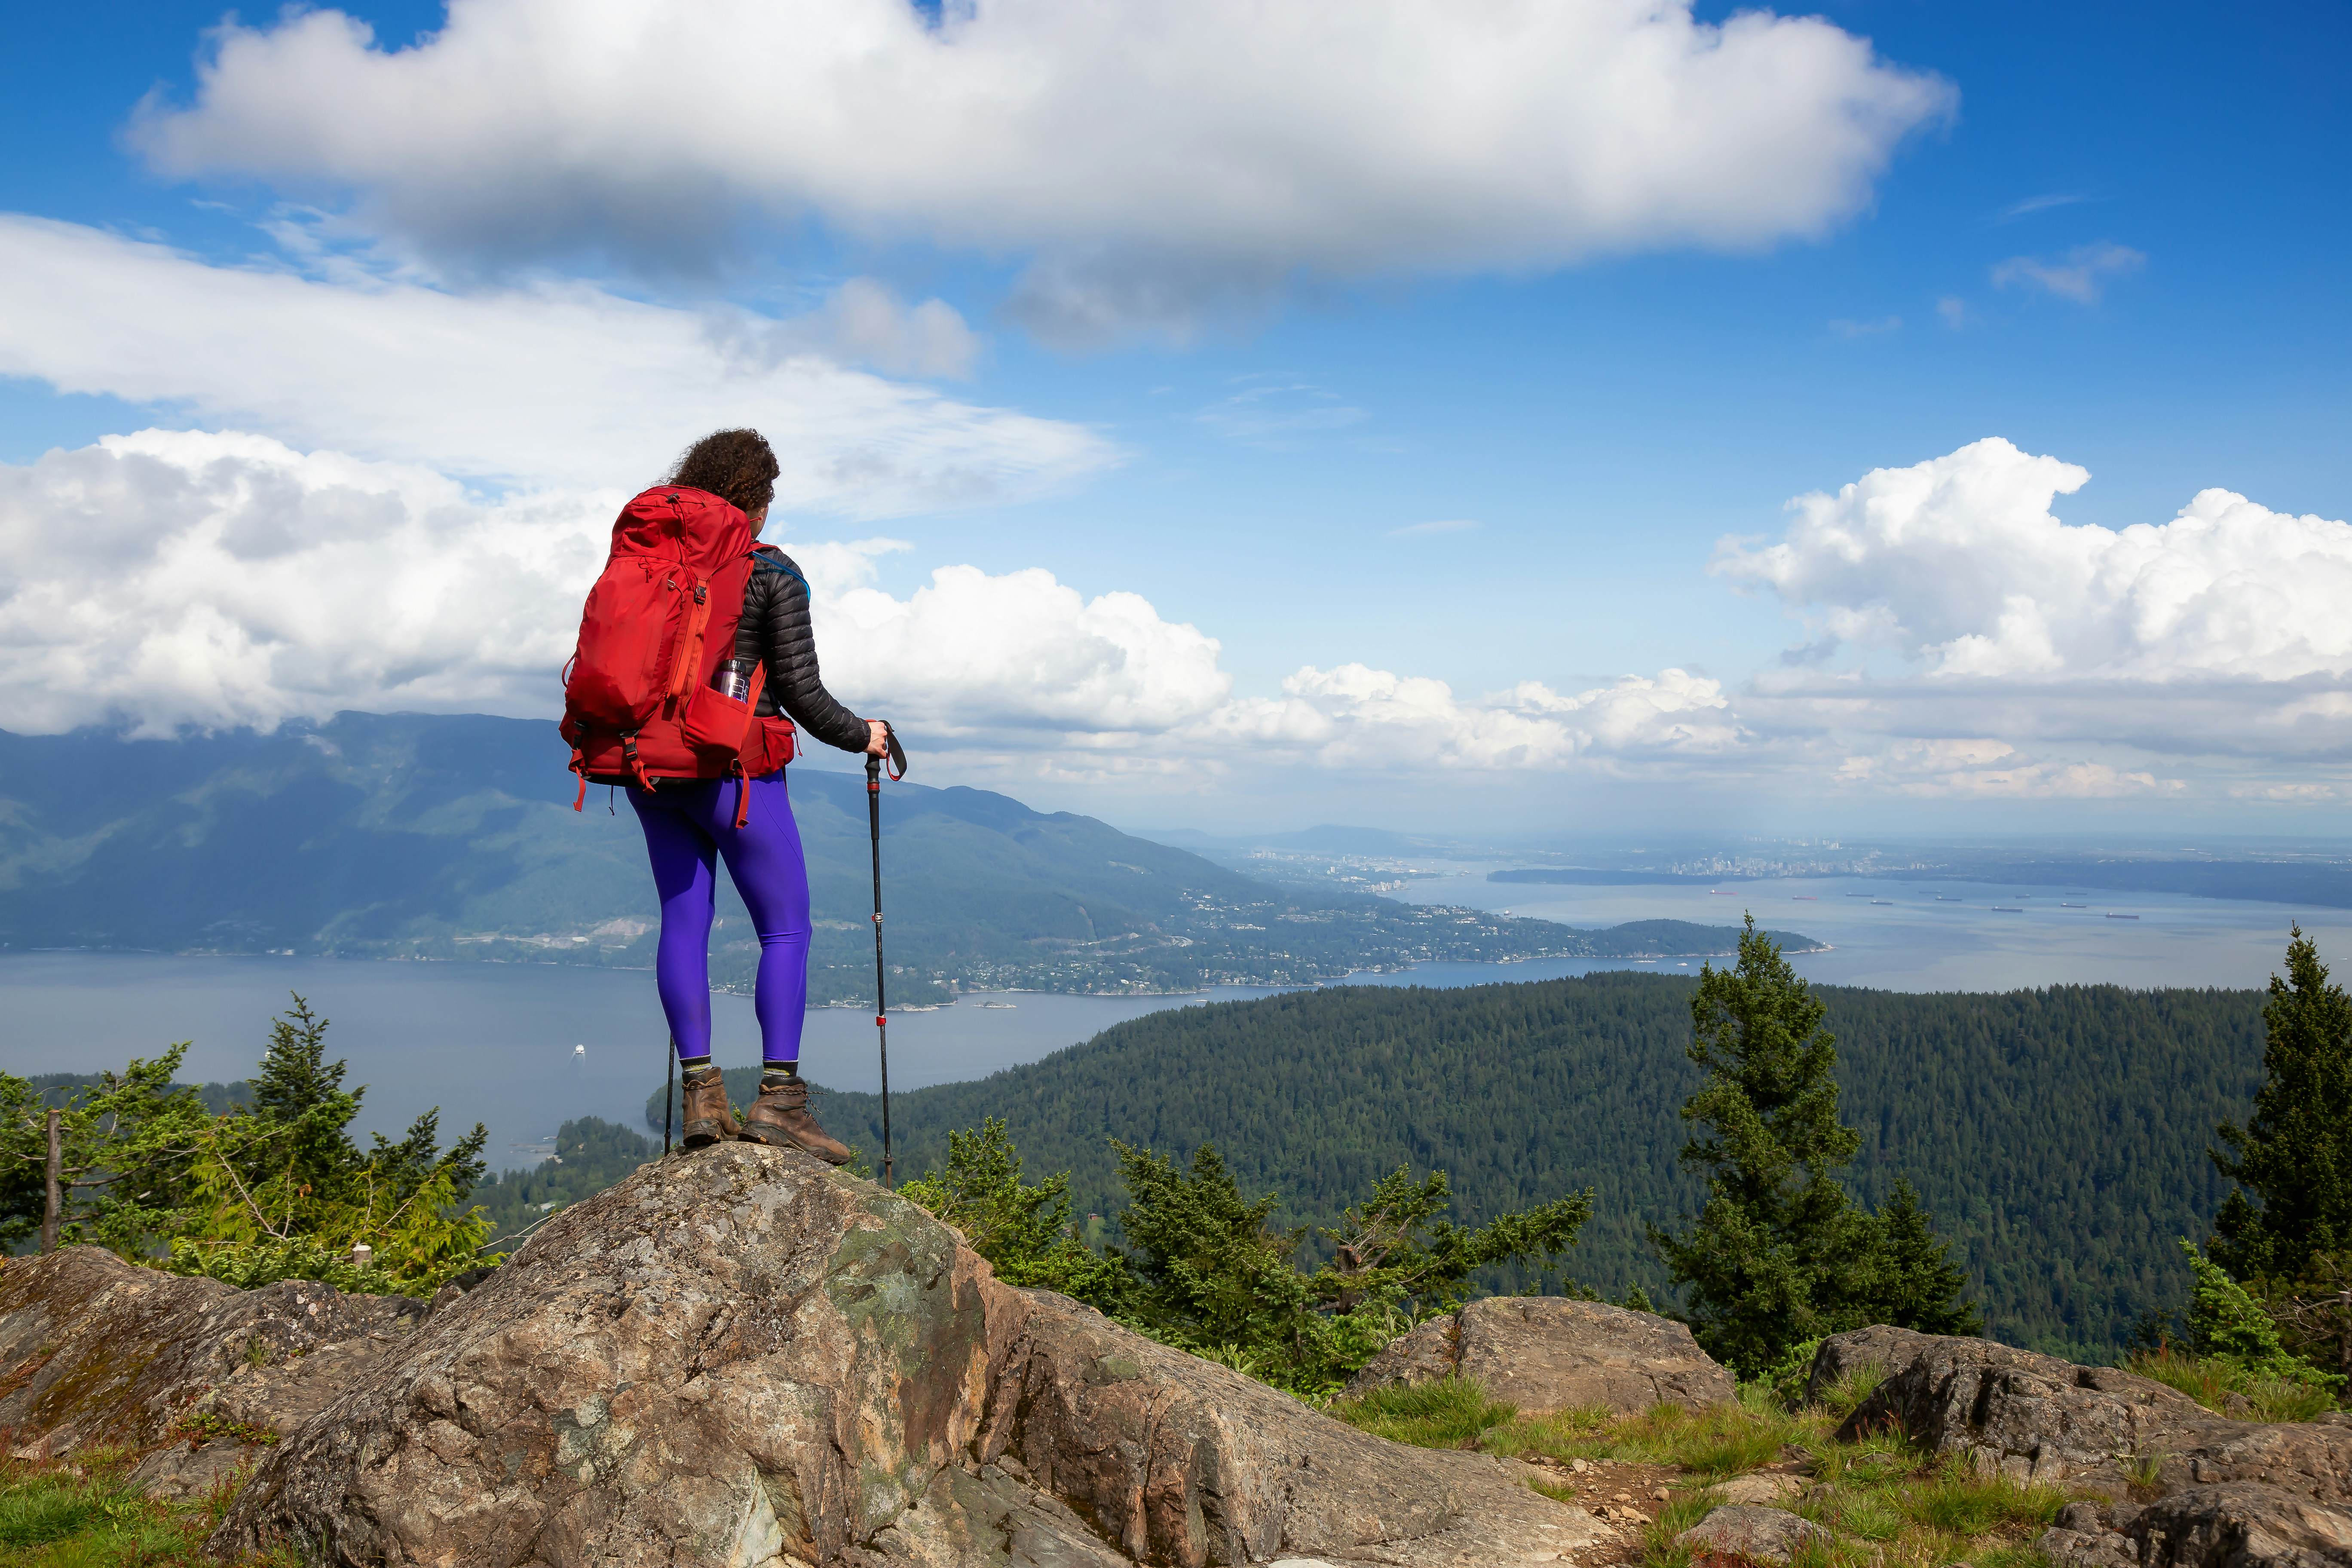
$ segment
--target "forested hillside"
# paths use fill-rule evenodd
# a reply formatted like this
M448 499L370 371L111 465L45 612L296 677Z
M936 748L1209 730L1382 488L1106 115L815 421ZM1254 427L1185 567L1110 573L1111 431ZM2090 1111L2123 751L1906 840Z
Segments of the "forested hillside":
M0 944L649 965L656 908L634 816L598 789L580 814L551 723L483 717L345 713L326 723L139 742L93 731L38 738L0 733ZM1654 921L1618 933L1349 894L1281 891L1198 858L1071 813L1043 814L989 791L888 785L884 834L898 1002L941 998L945 985L1109 992L1174 992L1223 983L1302 984L1423 961L1727 952L1731 929ZM793 768L791 795L807 853L815 922L811 994L818 1003L871 997L869 830L863 775L802 764ZM723 883L712 970L720 984L748 982L757 948L733 887Z
M1677 1110L1697 1077L1685 1058L1691 983L1675 977L1607 973L1571 980L1450 990L1343 988L1152 1014L1037 1063L979 1080L905 1093L892 1102L902 1178L941 1160L945 1131L1003 1115L1034 1173L1070 1169L1080 1211L1117 1208L1109 1136L1181 1155L1206 1139L1221 1147L1248 1189L1278 1188L1294 1222L1325 1221L1400 1162L1447 1169L1467 1221L1591 1185L1597 1210L1570 1268L1611 1296L1637 1280L1657 1293L1664 1280L1641 1229L1696 1208L1696 1189L1675 1163L1686 1133ZM1843 1116L1864 1138L1850 1184L1875 1203L1897 1174L1909 1175L1951 1238L1998 1337L2081 1357L2112 1352L2147 1309L2173 1304L2186 1287L2174 1237L2202 1237L2226 1189L2204 1154L2217 1120L2242 1117L2261 1074L2261 996L2257 992L2137 991L2096 985L1991 994L1907 994L1821 987L1839 1044ZM845 1093L821 1102L827 1124L870 1154L879 1146L878 1101Z

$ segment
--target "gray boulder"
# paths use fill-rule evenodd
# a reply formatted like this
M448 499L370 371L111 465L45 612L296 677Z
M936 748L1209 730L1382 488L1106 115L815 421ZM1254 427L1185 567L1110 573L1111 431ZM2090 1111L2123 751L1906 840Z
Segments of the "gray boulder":
M2218 1416L2167 1385L2111 1368L2086 1367L1983 1340L1922 1335L1878 1328L1832 1337L1822 1345L1808 1385L1825 1388L1846 1371L1881 1356L1888 1375L1839 1428L1846 1439L1892 1423L1935 1453L1961 1455L1983 1470L2123 1496L2134 1482L2152 1481L2160 1490L2240 1480L2272 1485L2326 1503L2352 1500L2352 1423L2333 1420L2291 1424L2252 1423Z
M2352 1563L2352 1510L2315 1501L2283 1488L2243 1482L2189 1487L2149 1504L2126 1528L2142 1568L2342 1568Z
M1345 1392L1353 1397L1382 1386L1419 1384L1453 1374L1477 1381L1493 1396L1530 1412L1599 1405L1629 1415L1665 1403L1696 1410L1736 1398L1736 1378L1698 1348L1686 1327L1657 1315L1595 1302L1541 1297L1494 1297L1470 1302L1456 1313L1426 1321L1390 1344L1352 1379Z
M548 1222L508 1265L347 1376L334 1401L264 1458L210 1543L223 1555L289 1542L323 1563L574 1564L997 1564L1091 1568L1142 1561L1190 1567L1291 1557L1355 1566L1551 1563L1605 1537L1591 1516L1529 1490L1530 1467L1480 1455L1406 1449L1337 1423L1250 1379L1140 1339L1066 1298L1004 1287L953 1232L905 1201L792 1151L740 1143L658 1162Z
M2120 1534L2100 1529L2075 1531L2060 1526L2046 1530L2035 1542L2036 1550L2049 1562L2065 1568L2137 1568L2138 1560L2134 1543Z
M1724 1481L1713 1489L1717 1496L1726 1504L1772 1504L1781 1502L1804 1491L1807 1484L1803 1477L1786 1473L1767 1471L1743 1474Z
M13 1434L12 1453L20 1458L59 1458L93 1446L147 1450L132 1479L152 1493L169 1496L202 1489L251 1461L267 1444L297 1432L325 1407L360 1367L403 1340L422 1316L422 1304L401 1297L347 1296L315 1281L287 1282L251 1291L131 1265L101 1247L70 1247L47 1256L10 1259L0 1273L0 1428Z
M1696 1525L1676 1536L1676 1543L1698 1553L1725 1555L1757 1563L1785 1565L1806 1545L1828 1546L1835 1540L1831 1531L1795 1514L1778 1509L1755 1505L1729 1504L1711 1510Z

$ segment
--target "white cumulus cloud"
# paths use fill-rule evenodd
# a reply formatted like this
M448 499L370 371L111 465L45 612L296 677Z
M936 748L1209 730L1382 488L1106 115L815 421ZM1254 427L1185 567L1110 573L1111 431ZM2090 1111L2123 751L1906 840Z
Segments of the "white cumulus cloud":
M1463 700L1442 680L1348 664L1327 670L1309 665L1284 680L1281 698L1236 700L1209 715L1195 730L1211 742L1296 753L1327 766L1404 771L1433 768L1549 769L1574 763L1694 758L1730 750L1742 739L1718 682L1673 668L1654 679L1633 676L1568 697L1533 680L1482 700Z
M2342 610L2352 592L2352 525L2311 515L2284 516L2221 488L2201 490L2168 521L2120 529L2063 523L2052 508L2089 481L2088 470L1990 437L1912 468L1876 469L1836 492L1797 497L1786 535L1769 543L1726 541L1714 568L1733 582L1770 590L1832 640L1895 647L1933 677L2047 682L2077 679L2163 682L2221 679L2274 682L2352 674L2352 620Z
M1805 622L1811 641L1738 695L1740 716L1765 736L1877 757L1895 740L2037 747L2032 759L1952 763L1943 792L1961 794L1958 773L1974 771L1984 789L2090 796L2171 787L2183 760L2238 769L2270 760L2336 766L2352 757L2352 625L2340 611L2352 589L2352 524L2312 515L2283 515L2222 488L2200 491L2169 520L2116 529L2063 522L2053 508L2089 480L2084 468L1992 437L1910 468L1876 469L1837 491L1796 497L1787 531L1776 541L1725 540L1713 568L1737 584L1772 593ZM1938 777L1934 769L1874 764L1853 782Z
M578 597L597 569L619 493L529 496L486 507L447 478L413 466L363 462L331 452L300 453L268 437L148 430L0 470L0 728L37 733L108 721L163 734L182 724L270 727L289 716L322 717L340 709L545 711L561 700L556 674L576 631Z
M180 725L261 727L348 708L553 715L584 592L603 563L612 520L627 491L537 492L489 504L430 469L295 449L265 436L148 430L0 469L0 729L40 732L105 721L164 733ZM945 567L904 601L873 587L876 559L908 546L881 538L789 545L813 582L825 675L838 695L942 738L1027 731L1163 731L1211 710L1230 692L1214 641L1127 592L1085 598L1039 569L992 576L970 566Z
M491 503L429 468L295 448L264 435L147 430L0 469L0 729L43 733L99 722L163 734L181 727L262 726L355 708L553 716L584 590L599 569L622 490L528 491ZM878 587L877 562L908 546L878 538L785 542L810 577L826 683L856 710L889 716L930 749L1006 776L1213 773L1263 756L1370 772L1670 764L1736 750L1744 740L1718 683L1675 669L1564 695L1536 680L1475 700L1458 698L1444 681L1353 666L1300 668L1275 699L1236 697L1215 639L1129 591L1084 595L1041 568L992 574L967 565L942 566L903 598Z
M366 25L333 9L291 11L274 25L218 29L189 105L146 104L131 137L158 172L262 180L353 202L356 221L461 268L564 257L588 247L673 268L710 267L745 216L1034 257L1022 309L1044 329L1076 336L1137 322L1181 325L1206 301L1259 296L1294 277L1549 267L1596 253L1675 244L1747 248L1818 234L1859 208L1906 133L1951 112L1949 85L1878 59L1868 42L1819 19L1742 10L1719 25L1698 22L1685 0L1133 0L1118 5L1006 0L929 13L903 0L451 0L445 26L409 47L384 47Z
M643 303L587 284L547 284L459 295L410 282L358 278L331 282L275 268L212 266L165 247L61 222L0 215L0 297L40 305L0 312L0 374L40 379L63 392L100 394L182 410L208 423L262 428L301 447L322 447L521 487L638 487L657 478L688 442L715 426L753 424L770 437L783 466L777 505L866 518L1020 498L1051 489L1116 461L1114 448L1084 427L962 403L839 363L851 354L932 373L970 366L971 337L946 306L907 308L876 286L844 287L812 320L772 324Z

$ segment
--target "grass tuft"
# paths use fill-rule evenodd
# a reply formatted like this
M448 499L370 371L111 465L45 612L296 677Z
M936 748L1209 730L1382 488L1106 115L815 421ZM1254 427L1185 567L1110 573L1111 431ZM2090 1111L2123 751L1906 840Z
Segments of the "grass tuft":
M1512 1422L1518 1413L1515 1405L1491 1399L1476 1382L1451 1376L1412 1385L1396 1385L1375 1390L1358 1399L1335 1401L1328 1413L1360 1428L1391 1440L1426 1447L1447 1448L1477 1447L1491 1431Z
M2226 1358L2200 1357L2167 1348L2136 1352L2123 1370L2164 1384L2188 1395L2216 1414L2231 1414L2225 1406L2231 1394L2239 1394L2252 1405L2252 1418L2268 1422L2312 1421L2336 1406L2336 1395L2326 1387L2258 1374Z
M1777 1461L1787 1445L1803 1440L1804 1423L1772 1405L1742 1403L1693 1414L1675 1405L1658 1405L1639 1415L1612 1420L1605 1410L1573 1411L1518 1419L1495 1432L1484 1445L1489 1451L1506 1455L1536 1454L1564 1460L1578 1458L1674 1466L1702 1480L1719 1480Z
M21 1547L38 1545L79 1534L103 1521L105 1496L61 1472L0 1489L0 1545Z
M1676 1538L1704 1519L1722 1500L1711 1488L1674 1493L1643 1533L1643 1568L1687 1568L1694 1555L1689 1548L1676 1544Z
M1643 1568L1691 1568L1693 1553L1675 1541L1721 1503L1721 1480L1780 1462L1792 1449L1808 1460L1808 1484L1801 1497L1780 1504L1828 1529L1833 1540L1808 1547L1790 1568L1943 1568L1962 1561L1982 1568L2044 1568L2030 1543L2069 1498L2061 1489L1978 1473L1958 1462L1931 1463L1891 1426L1844 1443L1832 1436L1841 1417L1827 1405L1790 1413L1765 1388L1743 1389L1738 1402L1695 1413L1669 1405L1622 1417L1600 1408L1516 1416L1474 1384L1447 1381L1345 1403L1333 1412L1369 1430L1435 1447L1481 1447L1489 1453L1667 1467L1681 1476L1643 1537ZM1572 1503L1575 1488L1545 1479L1528 1483L1543 1495ZM1842 1394L1859 1399L1859 1378Z
M2043 1484L2017 1482L2006 1477L1979 1475L1959 1463L1948 1463L1924 1482L1905 1489L1902 1500L1906 1515L1922 1524L1958 1535L1979 1536L2004 1526L2048 1525L2069 1498L2062 1489Z
M1874 1363L1851 1370L1835 1381L1826 1392L1823 1407L1834 1422L1841 1423L1874 1394L1885 1380L1885 1367Z
M11 1568L220 1568L203 1550L203 1542L226 1512L235 1486L225 1483L205 1498L183 1504L152 1500L131 1489L122 1477L133 1456L126 1452L86 1450L72 1463L0 1460L0 1562ZM295 1568L296 1560L289 1552L243 1559L242 1568Z

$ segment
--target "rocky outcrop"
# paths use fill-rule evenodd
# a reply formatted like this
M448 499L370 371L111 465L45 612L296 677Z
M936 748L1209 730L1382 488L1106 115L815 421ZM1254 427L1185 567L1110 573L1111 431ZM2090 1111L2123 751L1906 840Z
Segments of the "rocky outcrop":
M1455 1313L1431 1320L1391 1342L1350 1382L1345 1393L1353 1397L1383 1386L1417 1384L1449 1375L1475 1380L1494 1397L1531 1412L1600 1405L1627 1415L1668 1403L1696 1410L1736 1398L1736 1378L1698 1348L1687 1327L1657 1315L1600 1303L1555 1298L1498 1297L1472 1301Z
M1826 1549L1835 1539L1831 1531L1793 1513L1769 1507L1732 1504L1714 1508L1695 1526L1676 1536L1676 1544L1691 1550L1696 1559L1710 1556L1727 1557L1747 1563L1785 1565L1808 1546Z
M2278 1487L2239 1482L2186 1488L2140 1510L2125 1530L2139 1568L2342 1568L2352 1563L2352 1510L2319 1503Z
M261 1448L301 1428L340 1392L357 1368L404 1338L423 1314L422 1303L398 1297L348 1296L315 1282L287 1282L253 1291L134 1266L100 1247L74 1246L43 1257L10 1259L0 1275L0 1428L13 1434L12 1452L19 1458L58 1457L92 1446L150 1450L133 1478L147 1489L166 1495L204 1488L251 1460Z
M2087 1367L1982 1340L1923 1335L1877 1327L1826 1339L1817 1353L1808 1387L1822 1391L1863 1365L1884 1365L1885 1379L1849 1415L1839 1434L1847 1438L1893 1424L1933 1452L1964 1456L1981 1469L2121 1495L2134 1483L2168 1491L2233 1481L2256 1482L2327 1504L2352 1501L2352 1417L2335 1415L2312 1423L2256 1423L2218 1416L2168 1386L2115 1369Z
M1333 1565L1535 1564L1569 1558L1606 1534L1584 1511L1537 1495L1517 1461L1399 1447L1335 1422L1255 1382L1143 1340L1064 1298L1004 1287L954 1233L905 1201L792 1151L740 1143L664 1160L549 1221L509 1264L392 1346L348 1370L331 1404L268 1452L212 1542L224 1553L289 1541L315 1561L343 1564L772 1564L1092 1565L1316 1560Z

